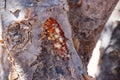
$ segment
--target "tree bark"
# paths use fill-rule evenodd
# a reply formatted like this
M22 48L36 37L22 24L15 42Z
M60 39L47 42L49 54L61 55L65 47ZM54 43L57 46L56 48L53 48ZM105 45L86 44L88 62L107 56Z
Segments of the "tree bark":
M86 70L87 65L93 49L98 38L103 28L105 23L115 6L118 0L114 0L110 1L108 0L104 1L98 0L88 0L90 1L84 0L85 1L79 0L67 0L69 1L63 0L11 0L1 0L0 3L1 4L0 9L2 28L3 34L2 32L3 41L1 40L2 47L4 48L2 51L1 57L3 73L1 77L1 80L7 80L6 76L9 76L9 80L89 80ZM3 60L3 56L5 56L5 61ZM7 61L7 57L8 59L10 61Z
M119 0L111 0L113 1L105 0L107 1L101 0L88 0L90 1L86 0L68 0L68 3L70 7L70 10L68 14L69 19L70 23L72 26L72 33L73 41L75 41L74 43L78 44L76 46L77 49L76 49L78 53L81 58L85 68L87 68L88 63L90 58L92 54L93 48L94 50L95 45L99 38L102 30L103 30L104 26L104 25L108 19L113 10L115 6L118 1Z
M112 34L109 44L105 49L103 47L101 50L101 54L102 52L100 62L99 64L100 68L100 72L98 76L98 80L119 80L120 78L119 74L120 76L120 70L119 72L120 68L120 62L119 58L120 60L119 54L120 56L120 36L119 38L120 32L120 22L118 21L116 21L117 26L114 26L115 28L112 33ZM113 26L112 24L111 26Z
M120 23L119 18L120 20L120 14L119 16L120 12L119 10L120 8L120 1L119 1L112 14L107 22L105 27L103 31L102 32L100 39L101 43L101 47L100 48L101 54L99 64L99 74L96 76L98 76L98 80L119 80L120 78L118 75L120 74L119 71L119 55L120 51L119 48L120 50L119 45L120 45L119 42L119 36L120 32L119 31Z

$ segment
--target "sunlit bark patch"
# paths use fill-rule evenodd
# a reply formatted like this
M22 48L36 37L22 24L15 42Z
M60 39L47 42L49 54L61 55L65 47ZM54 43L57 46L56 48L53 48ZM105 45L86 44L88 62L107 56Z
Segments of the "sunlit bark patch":
M66 42L67 38L66 38L62 29L58 22L53 18L51 17L45 21L43 25L43 35L41 35L47 38L47 40L52 40L53 42L53 47L55 51L57 54L55 55L57 55L63 58L63 59L67 59L68 60L70 56L69 50L68 50Z

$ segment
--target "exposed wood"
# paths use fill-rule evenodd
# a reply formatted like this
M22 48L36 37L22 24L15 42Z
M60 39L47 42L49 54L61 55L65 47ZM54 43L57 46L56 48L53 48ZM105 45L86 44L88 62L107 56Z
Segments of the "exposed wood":
M96 41L97 41L106 21L114 8L118 0L111 0L113 1L105 0L107 1L101 0L88 0L90 1L84 0L50 0L16 0L5 0L4 2L3 0L4 6L0 6L1 8L0 14L2 14L3 38L5 51L5 55L8 55L8 59L10 57L10 63L9 67L4 69L9 73L9 80L90 80L89 76L87 74L86 68L93 49L95 45ZM76 50L74 49L77 48Z

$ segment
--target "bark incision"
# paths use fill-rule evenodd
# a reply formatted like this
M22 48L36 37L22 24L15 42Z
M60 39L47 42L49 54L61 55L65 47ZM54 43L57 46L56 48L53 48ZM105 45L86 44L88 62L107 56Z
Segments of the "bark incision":
M61 79L68 80L78 80L82 78L83 73L84 72L80 73L82 68L80 67L83 65L77 64L80 66L77 66L77 67L73 65L74 63L75 62L71 62L73 57L71 56L75 53L71 54L73 53L68 49L67 42L68 39L65 36L63 30L62 31L60 24L53 18L51 17L49 18L44 22L43 27L43 31L41 35L42 35L41 46L42 49L40 54L37 59L37 61L41 64L38 64L37 69L36 69L34 74L33 75L33 80L37 80L42 79L46 80L50 79L54 79L61 80ZM49 64L48 62L49 60Z
M41 79L43 80L56 79L60 80L61 79L70 80L73 78L69 76L71 76L70 66L69 68L68 63L69 62L62 60L64 59L60 59L62 58L56 55L58 53L53 52L53 43L52 41L48 41L46 37L45 40L44 38L41 44L42 44L41 48L42 46L42 50L40 54L37 59L39 62L39 63L36 70L35 69L35 73L33 75L33 80L37 80Z
M78 0L33 0L1 0L2 4L0 7L0 13L2 14L3 32L3 36L5 40L5 48L9 49L4 51L5 54L1 54L6 56L8 52L13 59L14 61L14 68L12 68L13 66L6 65L9 67L5 67L5 71L9 73L9 70L11 70L10 74L3 74L6 76L12 76L12 80L16 79L18 80L22 79L33 80L50 80L54 79L59 80L83 80L87 79L86 72L83 67L82 63L83 61L84 66L86 67L98 37L105 23L113 9L118 0L111 0L113 1L105 0L107 1L101 0L88 0ZM53 32L49 34L44 34L47 36L51 36L49 37L42 37L42 26L45 20L50 18L51 17L52 17L56 20L59 25L58 30L60 30L59 37L62 37L63 41L63 43L57 44L56 43L59 39L52 40L53 36ZM72 37L75 42L73 43L76 43L75 47L79 49L75 49L73 44ZM12 73L19 74L14 76L13 75ZM17 24L15 26L11 25L13 24ZM52 30L46 29L50 32ZM78 55L76 51L78 51L79 55L78 57ZM71 34L71 27L72 29L73 34L72 32ZM32 42L30 42L29 38L30 40L31 38ZM59 42L62 41L61 38ZM69 50L64 50L64 49L68 49ZM24 22L28 21L28 23ZM19 66L18 68L15 66ZM53 48L56 47L56 49ZM79 57L80 55L81 59ZM69 3L69 8L68 6ZM82 58L82 62L81 61Z

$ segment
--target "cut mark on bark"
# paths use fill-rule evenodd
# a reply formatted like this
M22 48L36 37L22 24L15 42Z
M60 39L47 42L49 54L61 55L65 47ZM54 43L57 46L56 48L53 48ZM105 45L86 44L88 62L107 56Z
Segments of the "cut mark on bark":
M47 19L43 24L43 32L42 36L47 37L47 38L49 41L53 41L53 47L58 56L62 57L64 60L68 60L70 58L70 54L66 43L67 39L65 36L63 31L60 25L59 24L54 18L51 17Z

